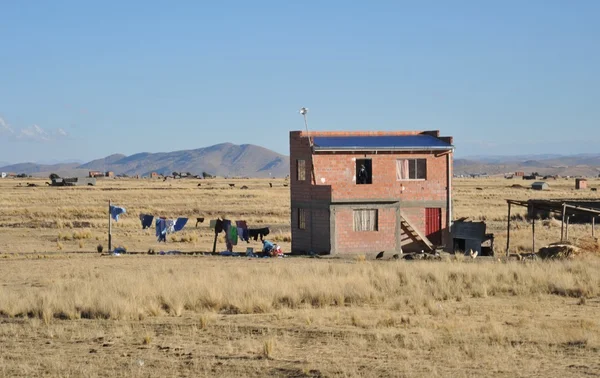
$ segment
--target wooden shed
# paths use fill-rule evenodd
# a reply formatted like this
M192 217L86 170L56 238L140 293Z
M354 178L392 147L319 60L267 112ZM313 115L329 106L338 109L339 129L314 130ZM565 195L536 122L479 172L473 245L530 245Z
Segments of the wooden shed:
M547 190L549 189L549 185L545 182L539 181L538 182L534 182L531 187L534 190Z
M576 189L578 190L583 189L587 189L587 180L583 178L577 178L576 181Z

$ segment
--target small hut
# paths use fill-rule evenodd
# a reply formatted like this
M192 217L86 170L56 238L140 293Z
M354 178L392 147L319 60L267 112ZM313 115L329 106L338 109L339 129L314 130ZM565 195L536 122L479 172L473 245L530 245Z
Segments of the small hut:
M535 182L534 182L531 187L534 190L547 190L549 189L549 185L545 182L539 181Z
M587 189L587 180L583 178L577 178L576 181L576 189L579 190L583 189Z

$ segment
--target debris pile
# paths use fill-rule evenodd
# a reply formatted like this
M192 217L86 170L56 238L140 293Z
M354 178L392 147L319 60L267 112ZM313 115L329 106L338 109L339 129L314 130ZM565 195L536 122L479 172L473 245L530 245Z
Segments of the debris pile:
M566 243L554 243L540 249L538 253L538 256L543 259L569 259L574 257L581 252L580 248L569 243L565 242Z

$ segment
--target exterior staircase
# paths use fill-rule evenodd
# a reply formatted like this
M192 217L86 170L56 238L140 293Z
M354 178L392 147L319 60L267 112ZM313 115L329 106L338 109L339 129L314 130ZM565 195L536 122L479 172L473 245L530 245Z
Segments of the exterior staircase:
M409 220L403 216L401 216L401 225L403 230L414 240L420 242L425 245L426 249L433 252L435 248L433 244L429 239L419 232L417 228L413 226Z

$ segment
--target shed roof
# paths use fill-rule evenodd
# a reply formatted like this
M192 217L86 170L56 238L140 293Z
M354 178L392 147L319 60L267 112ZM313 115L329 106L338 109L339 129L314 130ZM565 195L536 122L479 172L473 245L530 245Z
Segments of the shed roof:
M423 150L447 150L455 148L451 144L433 136L424 134L417 135L395 135L373 136L315 136L313 139L314 146L316 151L334 151L346 150L350 151L359 150Z

